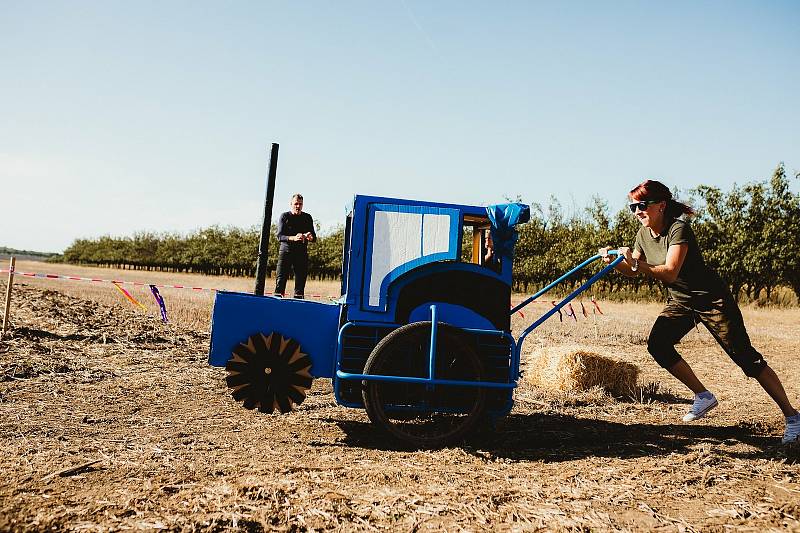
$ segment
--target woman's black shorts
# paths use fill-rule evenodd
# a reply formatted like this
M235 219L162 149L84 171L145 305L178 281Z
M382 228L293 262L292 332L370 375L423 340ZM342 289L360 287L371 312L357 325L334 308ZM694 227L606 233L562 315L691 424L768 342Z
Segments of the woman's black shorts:
M753 348L746 330L741 312L732 295L728 294L705 305L700 310L689 307L670 299L653 326L648 339L648 350L662 368L669 368L680 361L681 357L674 347L692 328L698 322L702 322L723 349L744 372L748 377L757 377L767 365L762 355Z

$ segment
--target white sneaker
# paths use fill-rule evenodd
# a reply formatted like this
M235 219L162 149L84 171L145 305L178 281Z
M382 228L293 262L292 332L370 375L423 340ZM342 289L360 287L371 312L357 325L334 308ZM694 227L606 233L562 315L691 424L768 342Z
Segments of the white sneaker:
M800 441L800 415L794 417L793 416L791 422L788 418L786 421L786 426L783 438L781 443L786 444Z
M694 400L691 410L683 418L683 422L689 422L697 420L705 416L705 415L719 404L716 398L712 393L711 398L703 398L696 394Z

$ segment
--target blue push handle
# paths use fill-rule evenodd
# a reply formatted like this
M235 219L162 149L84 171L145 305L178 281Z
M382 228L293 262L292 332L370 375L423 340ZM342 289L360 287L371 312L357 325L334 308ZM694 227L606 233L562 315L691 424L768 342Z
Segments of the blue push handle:
M617 266L625 258L616 250L609 250L608 255L617 255L618 257L600 271L593 276L577 289L524 330L517 343L517 350L521 352L522 343L527 335L533 330L568 303L592 285L598 280ZM560 278L543 289L512 310L512 314L537 297L543 294L578 270L603 256L598 254L585 261Z
M602 256L598 254L586 260L548 285L513 308L510 312L511 315L523 308L529 303L541 296L576 272L582 269L593 262L602 257ZM618 250L609 250L607 255L618 255L619 257L613 262L608 267L615 266L624 259L620 256ZM606 269L610 270L607 266Z

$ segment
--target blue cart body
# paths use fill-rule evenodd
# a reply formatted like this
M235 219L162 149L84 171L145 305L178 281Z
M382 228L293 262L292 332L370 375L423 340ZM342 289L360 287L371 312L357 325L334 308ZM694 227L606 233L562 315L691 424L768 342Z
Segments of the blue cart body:
M520 346L528 333L610 269L610 265L523 332L518 342L511 336L510 317L516 310L598 257L590 259L515 308L511 310L512 262L517 233L514 226L529 219L528 207L520 203L487 207L406 200L358 195L346 220L343 251L341 297L332 303L219 291L214 304L209 364L224 367L252 336L277 334L282 341L292 338L311 361L310 376L333 379L336 402L347 407L363 407L362 382L372 380L419 382L426 378L430 384L445 384L433 377L433 348L430 356L431 374L428 378L366 375L365 364L376 345L390 333L405 324L431 320L433 341L439 322L458 327L479 358L484 371L482 381L472 384L486 389L487 413L496 417L510 412L519 373ZM486 249L485 228L490 230L494 247L494 262L485 264ZM472 233L472 256L463 258L462 241Z
M333 303L228 292L217 292L214 306L209 364L225 367L235 347L253 335L274 333L296 340L312 362L310 373L314 377L333 378L337 403L353 407L362 407L361 378L366 360L377 343L390 332L405 324L431 319L431 305L436 306L437 320L465 329L487 368L487 380L506 385L496 390L490 404L497 415L511 409L511 394L518 372L518 362L514 362L514 342L510 335L510 302L513 250L516 234L513 225L527 220L527 206L516 204L486 207L394 199L358 195L346 220L342 268L342 297ZM482 229L492 230L496 260L493 266L482 264L486 244ZM464 228L472 229L474 251L471 258L462 261Z
M312 363L311 374L315 377L333 377L334 368L332 356L336 351L340 305L309 300L299 300L232 292L218 292L215 299L212 327L211 347L209 361L211 365L224 367L232 355L233 348L252 336L260 333L275 332L286 338L298 339L304 352L310 355Z

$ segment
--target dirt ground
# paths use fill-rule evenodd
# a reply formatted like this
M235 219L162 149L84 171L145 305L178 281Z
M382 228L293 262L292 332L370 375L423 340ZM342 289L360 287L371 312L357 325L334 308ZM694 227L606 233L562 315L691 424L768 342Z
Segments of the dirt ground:
M618 316L577 334L577 327L552 319L530 345L580 341L638 364L645 391L638 401L624 401L599 393L549 393L522 382L511 415L457 447L425 451L404 450L370 424L364 411L336 406L329 380L316 380L307 400L291 415L265 415L244 410L232 400L224 384L224 370L206 365L209 333L158 322L150 316L24 284L15 285L13 327L0 349L0 531L85 530L287 531L328 530L454 531L507 530L800 531L800 464L796 447L780 446L783 418L753 380L747 380L704 332L692 332L681 347L722 402L713 415L693 425L680 422L690 397L646 356L645 337L658 306L643 306L645 312ZM746 311L751 334L796 400L800 394L798 310Z

